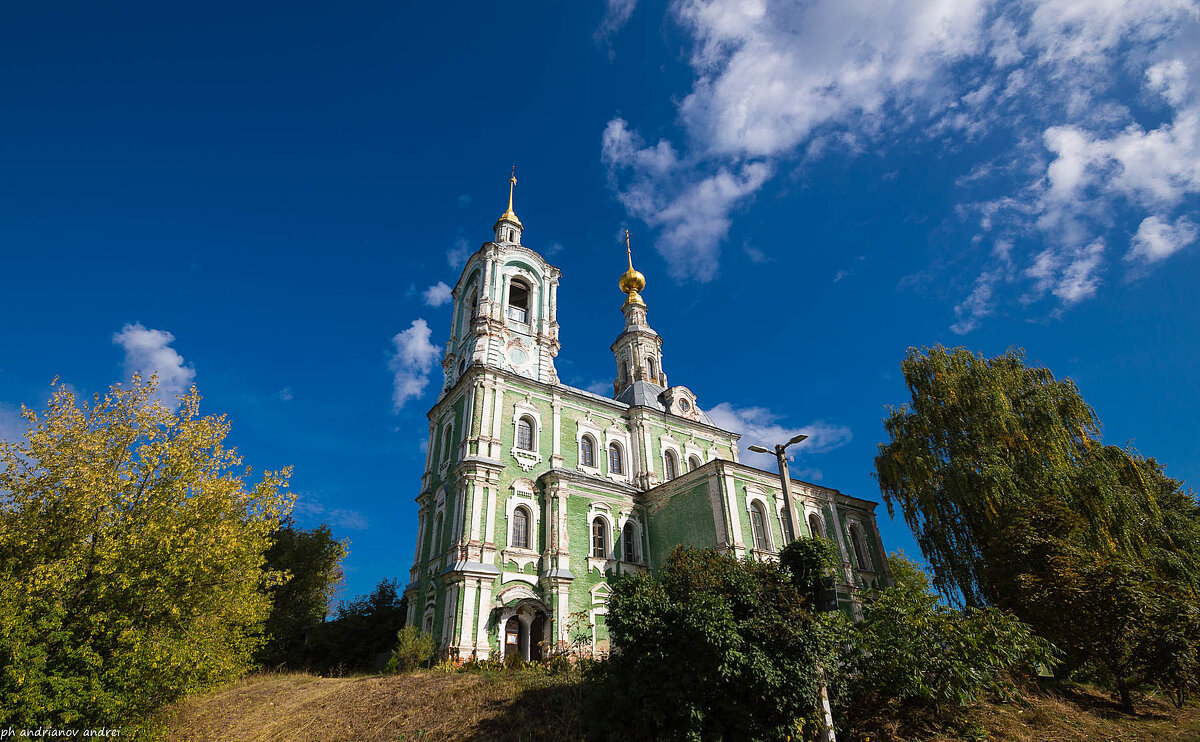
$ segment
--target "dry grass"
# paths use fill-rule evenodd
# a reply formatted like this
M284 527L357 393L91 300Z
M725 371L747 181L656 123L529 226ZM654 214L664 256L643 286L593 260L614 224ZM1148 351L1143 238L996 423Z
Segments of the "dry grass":
M414 740L560 740L580 737L577 716L562 710L578 708L579 686L533 670L510 673L469 674L426 671L397 676L327 678L295 673L252 676L217 691L184 700L165 712L154 737L195 742L238 740L242 742Z
M159 739L198 742L237 740L246 742L412 740L570 740L583 738L578 711L582 698L581 684L535 670L512 672L465 673L426 671L397 676L326 678L297 673L257 675L208 694L187 699L165 712L154 735ZM1135 716L1121 713L1108 695L1089 688L1062 686L1039 693L1022 704L978 704L969 709L955 733L933 731L885 720L869 735L872 742L889 739L959 742L1188 742L1200 740L1200 707L1192 705L1178 711L1162 700L1139 699ZM846 739L866 739L866 735L846 735Z
M1135 715L1122 713L1110 695L1091 688L1074 686L1049 690L1025 704L983 705L974 710L973 720L991 736L983 738L1012 742L1194 742L1200 739L1200 708L1190 704L1180 711L1164 700L1147 698L1137 700Z

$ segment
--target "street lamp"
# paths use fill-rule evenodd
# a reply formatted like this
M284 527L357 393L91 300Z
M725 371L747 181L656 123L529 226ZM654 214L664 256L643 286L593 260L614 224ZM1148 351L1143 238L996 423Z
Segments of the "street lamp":
M783 444L776 444L773 451L761 446L755 445L748 446L748 450L758 453L775 453L777 460L791 537L794 541L798 533L793 501L790 492L790 478L787 461L786 450L789 446L800 443L809 437L805 434L800 434ZM818 671L820 679L820 695L823 726L821 742L836 742L832 716L823 669L818 666Z
M786 452L788 447L806 440L809 436L805 434L799 434L783 444L776 444L773 451L758 445L749 445L748 450L759 453L774 453L777 458L783 495L785 502L790 539L794 540L798 533L798 524L790 491L790 480Z

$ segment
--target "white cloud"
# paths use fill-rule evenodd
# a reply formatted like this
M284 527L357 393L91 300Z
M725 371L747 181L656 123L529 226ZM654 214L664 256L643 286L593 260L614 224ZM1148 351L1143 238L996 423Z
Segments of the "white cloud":
M358 511L348 509L327 507L318 497L310 493L303 492L298 494L292 512L304 524L314 526L321 523L325 523L334 528L340 528L350 530L366 530L368 526L367 518Z
M23 442L23 435L28 429L28 422L22 417L20 407L15 408L4 404L0 404L0 439L14 443Z
M1185 102L1188 90L1187 72L1185 63L1179 59L1174 59L1153 65L1146 70L1146 84L1148 89L1161 95L1172 105L1179 106Z
M594 35L595 40L599 43L607 43L611 37L624 26L631 16L637 4L637 0L607 0L605 14Z
M277 393L277 397L282 401L291 401L293 398L293 393L290 387L285 387L278 392Z
M437 307L450 302L452 299L452 289L445 282L439 281L427 288L423 293L424 300L427 305L433 307Z
M448 250L446 254L448 264L452 268L458 268L464 265L469 257L473 254L474 250L470 249L470 244L466 238L459 236L455 241L454 247Z
M392 399L394 412L399 412L408 400L421 396L429 381L429 376L435 362L440 354L438 348L430 342L431 330L424 319L418 318L412 322L411 326L394 337L395 353L389 361L389 369L394 374Z
M743 251L751 261L752 263L761 264L775 262L775 258L767 255L759 248L746 243L743 247Z
M661 139L656 145L646 146L640 135L630 130L623 119L609 121L602 140L602 159L609 169L610 182L614 184L624 180L628 183L617 195L630 214L660 230L655 247L666 260L672 277L707 282L717 275L720 247L731 225L730 213L741 200L758 190L772 171L764 162L748 162L730 167L720 166L713 175L696 179L692 166L679 161L672 146Z
M593 381L585 386L585 390L595 394L608 397L612 395L613 389L613 381L601 379Z
M194 380L195 369L185 364L183 357L174 349L168 346L176 339L174 335L166 331L149 329L138 323L124 325L121 331L113 334L113 343L122 347L125 352L124 366L126 375L131 376L135 373L147 378L154 374L158 376L158 388L156 398L172 408L177 404L177 397L186 392Z
M1125 259L1154 263L1166 258L1183 248L1195 243L1199 234L1195 222L1185 216L1180 217L1172 223L1158 216L1150 216L1142 221L1133 239Z
M708 281L719 272L720 251L738 210L789 160L804 164L838 149L851 154L880 153L914 137L938 138L949 152L1000 127L1013 147L956 180L959 187L991 190L990 202L976 204L983 230L998 240L1020 237L1007 263L983 254L967 295L955 308L955 332L969 332L1010 294L1027 290L1023 299L1050 296L1063 307L1097 295L1105 267L1103 250L1134 230L1132 224L1153 217L1132 254L1150 256L1153 238L1167 235L1161 224L1188 229L1179 211L1200 189L1200 110L1192 85L1200 69L1200 5L1193 0L913 0L878 3L840 0L675 0L670 13L690 38L691 90L677 103L681 133L648 144L629 121L615 116L604 129L601 145L612 188L628 213L658 231L656 246L677 279ZM1167 115L1140 119L1129 93L1131 80L1170 107ZM973 262L953 258L941 262L955 270Z
M837 448L849 442L852 437L849 427L818 421L795 427L784 425L779 422L780 416L762 407L739 408L727 403L720 403L706 412L717 427L741 434L739 460L768 469L775 469L774 455L753 453L748 450L748 445L760 445L770 449L777 444L783 443L802 433L810 436L807 440L789 449L792 454L821 454Z

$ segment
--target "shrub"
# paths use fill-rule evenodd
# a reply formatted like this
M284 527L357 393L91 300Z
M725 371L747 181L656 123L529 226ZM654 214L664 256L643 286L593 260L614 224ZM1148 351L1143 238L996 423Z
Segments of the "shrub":
M1020 694L1013 680L1037 672L1037 667L1057 665L1057 650L1011 614L994 608L955 610L944 604L937 596L920 588L920 581L907 580L904 586L878 591L864 609L864 620L852 626L842 660L845 688L838 705L849 708L872 708L888 701L912 707L962 706L988 695L1010 700Z
M591 695L585 712L594 737L614 739L796 739L804 720L816 717L819 694L818 666L832 664L835 640L826 618L818 619L803 608L803 594L792 584L790 572L772 564L734 558L714 550L675 549L660 572L614 580L607 619L614 648L608 660L585 669L584 676L597 683L599 692Z
M433 657L435 646L432 635L422 631L416 627L409 626L399 630L397 634L397 643L385 668L385 672L391 673L408 672L429 662Z

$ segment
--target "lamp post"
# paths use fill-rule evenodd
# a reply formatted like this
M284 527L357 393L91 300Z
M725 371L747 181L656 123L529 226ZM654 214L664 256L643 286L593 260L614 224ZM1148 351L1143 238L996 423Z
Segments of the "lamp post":
M776 444L773 451L758 445L749 445L748 450L759 453L774 453L777 459L787 516L792 541L798 536L798 524L790 491L790 477L788 469L786 450L789 446L800 443L809 437L804 434L800 434L783 444ZM823 726L821 742L836 742L836 738L827 688L822 667L818 667Z
M774 453L777 459L790 534L785 534L785 541L797 539L798 529L798 524L790 491L790 479L786 454L786 450L789 446L802 442L809 437L805 434L799 434L783 444L774 445L774 452L761 446L753 445L749 446L748 450L759 453Z

